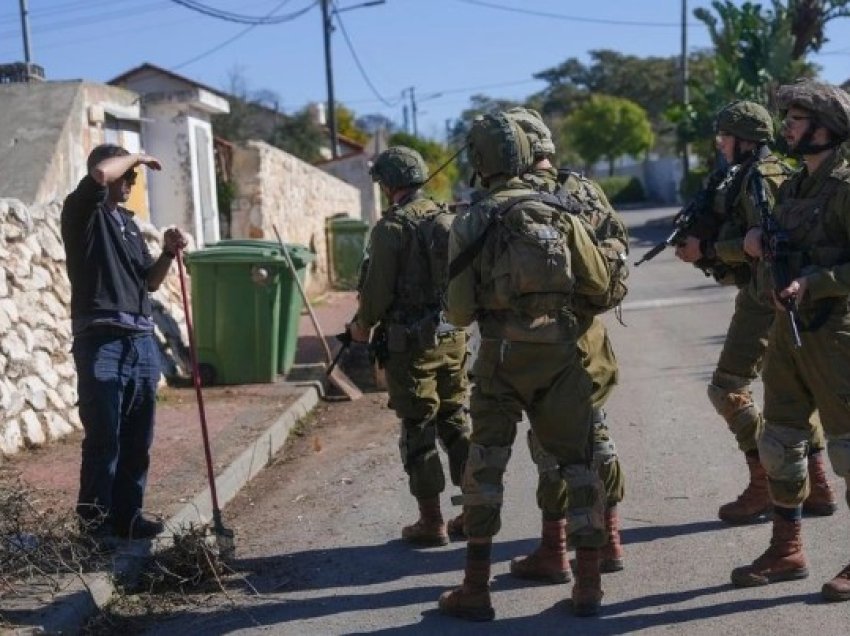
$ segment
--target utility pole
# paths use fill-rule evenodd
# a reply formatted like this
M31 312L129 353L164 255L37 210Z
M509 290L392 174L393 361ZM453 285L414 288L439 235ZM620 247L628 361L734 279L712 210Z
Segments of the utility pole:
M339 157L338 139L336 127L336 119L332 63L331 48L331 36L333 28L330 15L329 4L329 0L321 0L323 27L325 62L327 89L327 113L328 125L330 133L331 158L335 159Z
M687 0L682 0L681 6L681 101L683 109L683 113L687 114L689 102L688 79L687 27ZM689 146L686 139L683 139L682 148L683 176L683 188L687 181L689 174Z
M331 47L331 36L334 28L332 22L331 13L337 14L348 10L385 4L386 0L369 0L353 6L331 9L330 4L332 0L320 0L322 15L326 74L328 98L327 113L332 159L339 158L339 152L333 78Z
M24 61L28 66L31 62L30 38L28 16L27 0L19 0L22 30L22 35L24 50Z
M403 104L403 115L404 129L406 133L410 133L409 112L407 104Z
M413 130L413 135L418 138L417 106L415 95L415 87L411 86L409 89L410 93Z

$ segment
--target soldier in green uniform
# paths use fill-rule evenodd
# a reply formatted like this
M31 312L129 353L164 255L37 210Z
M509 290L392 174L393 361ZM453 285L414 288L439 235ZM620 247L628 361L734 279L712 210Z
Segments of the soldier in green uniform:
M774 507L770 547L751 564L734 570L731 579L736 586L755 586L809 576L801 538L801 511L809 489L807 465L810 419L817 408L828 443L828 454L834 471L850 485L850 309L850 165L841 155L840 144L850 138L850 96L840 88L806 79L779 88L776 101L784 119L782 133L791 151L802 158L802 168L781 186L773 213L777 228L766 225L750 229L743 244L747 254L758 261L755 282L763 297L776 300L777 315L770 331L762 376L765 388L764 427L758 438L759 455L768 475L769 490ZM821 588L823 597L832 601L850 601L850 564ZM800 346L796 346L787 309L798 309Z
M605 521L607 541L602 550L600 569L604 572L620 571L624 566L617 507L624 497L625 480L614 442L607 427L604 406L618 381L617 361L606 329L598 314L623 299L618 295L604 307L577 298L573 305L577 320L578 346L581 360L592 380L594 462L605 491ZM558 171L550 162L556 151L550 131L536 111L519 107L507 111L508 116L516 120L528 137L534 156L534 164L529 172L522 176L523 181L538 191L557 194L578 204L578 215L610 259L612 277L617 273L624 277L626 270L625 259L628 252L628 235L624 222L609 204L605 195L597 184L573 171ZM529 430L528 439L530 451L539 473L537 501L542 513L541 543L530 555L513 559L511 563L511 574L520 578L555 583L568 582L570 578L566 539L567 487L559 472L557 461L542 449L533 432Z
M728 425L745 457L749 471L749 483L736 500L722 505L718 513L721 520L731 524L753 523L773 508L768 493L767 475L760 461L756 438L761 415L753 400L751 385L760 372L767 342L767 334L776 314L772 302L761 302L749 284L751 267L743 248L743 239L748 229L760 223L759 214L754 205L751 187L754 172L760 174L768 198L772 202L780 186L790 175L791 169L770 152L768 145L773 141L773 119L762 105L749 101L735 101L721 109L716 118L716 145L731 168L713 194L713 213L717 220L718 230L714 239L690 236L676 250L676 255L683 261L696 264L722 284L734 284L739 288L732 317L717 366L708 387L708 399ZM811 426L808 466L812 488L803 506L807 514L830 515L838 508L826 475L823 452L825 445L821 426L815 421Z
M445 478L436 443L438 438L447 452L451 482L459 486L469 447L469 430L465 407L468 391L465 367L467 334L442 320L441 305L445 295L445 280L440 280L433 260L437 254L423 241L426 230L450 216L447 210L422 194L420 187L427 179L427 166L418 151L398 145L377 155L370 174L391 204L371 232L368 263L361 276L357 317L349 326L354 341L367 341L372 328L378 324L384 335L385 349L380 355L385 372L390 405L401 420L400 449L402 462L409 479L410 492L418 501L420 519L402 530L402 539L418 545L446 545L451 535L463 535L463 517L444 522L438 497L445 487ZM445 242L447 253L448 225Z
M503 494L503 477L524 411L542 447L555 458L568 489L570 539L577 549L576 583L572 591L572 611L583 616L598 614L601 602L600 548L605 542L601 482L592 467L592 382L577 351L577 321L570 307L572 296L605 293L609 284L608 264L576 217L548 202L519 178L534 162L528 139L516 122L501 113L475 119L467 137L470 162L485 190L470 209L456 219L452 227L450 247L451 277L448 287L448 318L456 325L467 325L476 320L482 336L479 354L471 371L474 381L471 397L472 432L470 450L462 483L465 523L468 544L463 585L440 596L439 607L444 613L472 620L490 620L495 616L489 593L491 538L499 531Z

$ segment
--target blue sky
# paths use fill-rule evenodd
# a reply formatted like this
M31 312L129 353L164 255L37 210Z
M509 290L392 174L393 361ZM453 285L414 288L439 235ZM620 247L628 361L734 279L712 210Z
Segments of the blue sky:
M518 100L544 87L531 75L574 56L586 61L589 49L610 48L638 56L679 54L681 0L596 0L592 2L565 0L388 0L382 5L352 9L364 0L336 0L338 15L332 43L336 98L359 114L380 113L402 123L402 91L413 86L419 106L418 133L442 140L446 120L458 116L474 92ZM315 0L196 0L216 9L254 16L302 14L285 23L252 27L196 13L170 0L29 0L32 60L44 67L48 79L85 79L104 82L143 62L153 63L225 91L231 74L238 69L251 90L267 89L277 94L284 111L291 112L312 101L326 100L321 14ZM850 18L831 22L826 33L830 40L813 60L823 67L822 78L839 84L850 77ZM18 0L0 3L0 62L24 59ZM710 43L704 26L690 15L694 8L711 4L701 0L688 0L689 15L687 32L689 49L706 48Z

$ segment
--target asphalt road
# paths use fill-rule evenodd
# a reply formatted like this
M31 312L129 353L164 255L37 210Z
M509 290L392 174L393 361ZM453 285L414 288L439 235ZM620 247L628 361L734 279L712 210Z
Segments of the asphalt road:
M804 520L804 539L811 570L810 579L742 590L730 586L730 570L753 560L768 544L770 524L731 528L716 520L717 507L738 495L747 471L731 435L709 405L705 393L731 313L734 290L720 287L679 261L668 250L651 262L631 271L630 293L623 311L624 326L606 316L621 367L621 384L608 404L609 421L627 476L627 498L621 506L627 569L603 577L605 596L601 618L572 618L565 603L571 585L527 585L508 576L509 559L534 548L539 531L539 516L533 496L536 474L525 445L523 424L507 474L503 529L495 541L492 591L497 621L479 625L441 616L435 607L438 594L461 581L465 547L462 542L430 550L413 550L398 540L401 524L411 522L414 509L398 459L394 423L378 393L358 403L327 406L318 414L320 428L304 456L272 465L224 514L236 523L240 541L237 567L260 593L256 596L238 585L202 606L178 609L150 633L164 634L274 633L279 634L554 634L597 635L632 634L742 635L765 634L844 636L850 633L850 604L826 604L820 600L819 587L850 560L850 515L843 503L844 483L832 480L843 502L836 516ZM633 234L633 261L665 234L672 208L625 212Z

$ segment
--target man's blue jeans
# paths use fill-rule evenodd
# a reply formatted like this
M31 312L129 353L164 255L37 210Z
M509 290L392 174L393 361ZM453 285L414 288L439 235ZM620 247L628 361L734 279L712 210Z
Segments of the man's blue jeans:
M160 376L160 354L153 334L145 332L124 334L116 329L95 329L77 336L74 341L73 352L78 375L79 412L85 433L82 445L82 455L77 513L85 520L101 520L118 527L127 527L142 507L149 462L149 450L153 440L157 386Z

